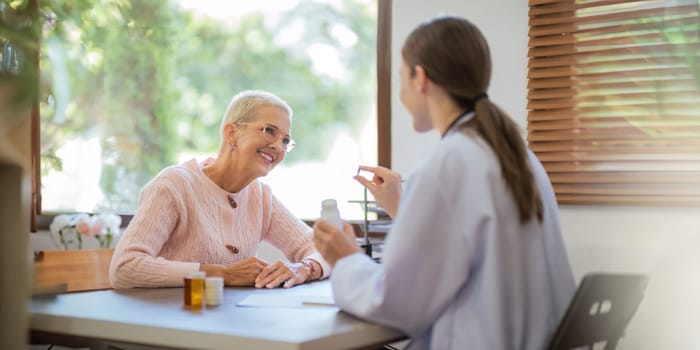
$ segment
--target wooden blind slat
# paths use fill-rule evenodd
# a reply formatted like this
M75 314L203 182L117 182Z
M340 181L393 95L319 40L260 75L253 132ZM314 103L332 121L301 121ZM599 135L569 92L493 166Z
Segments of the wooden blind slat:
M536 89L557 88L563 88L572 86L572 82L571 78L567 77L565 78L541 79L529 79L528 84L528 89Z
M533 6L544 5L558 2L560 0L529 0L529 6Z
M549 46L566 45L572 45L576 43L576 38L568 33L556 33L552 35L545 35L530 37L528 44L529 48Z
M577 3L573 1L551 1L545 4L540 4L537 6L530 6L529 12L529 16L532 17L539 15L559 13L564 13L582 9L620 4L629 4L633 2L629 0L600 0L593 2L583 2Z
M666 1L657 1L664 4L652 7L636 6L638 7L631 6L628 10L612 11L607 11L603 9L594 7L586 9L578 9L575 22L578 24L597 24L608 25L608 23L632 21L649 18L654 19L675 18L679 16L682 17L690 15L696 15L698 11L697 6L688 4L679 6ZM646 1L638 3L642 5L647 5L651 2Z
M531 58L528 62L528 68L539 68L548 67L565 66L569 66L575 64L579 62L580 57L576 55L570 55L566 56L542 57L538 57L536 60Z
M580 74L575 77L577 82L593 84L603 82L615 82L628 81L633 78L644 80L652 79L661 77L666 78L693 77L687 68L663 68L665 69L650 68L650 69L631 71L622 70L613 72L596 73L584 74Z
M585 59L596 61L605 60L618 56L635 58L642 57L656 57L662 55L674 57L674 53L686 51L689 53L693 52L697 53L700 52L700 45L694 42L690 42L682 45L668 42L664 43L649 43L642 45L623 47L609 47L590 49L583 47L577 50L576 45L569 44L564 45L541 47L536 47L528 49L528 56L530 59L537 58L546 58L552 60L561 60L562 62L574 58L579 62Z
M632 36L622 36L603 38L582 38L576 37L571 41L575 41L578 52L584 52L591 48L595 48L596 52L601 49L601 47L608 49L613 48L624 47L624 48L641 46L640 47L652 45L665 44L665 41L669 39L661 33L645 33ZM688 42L683 44L698 43L691 40L693 38L687 37Z
M683 128L692 127L700 127L700 118L680 120L675 119L670 121L659 119L648 119L632 118L628 119L616 118L611 118L606 120L593 119L549 121L543 121L533 122L528 126L528 130L535 131L558 130L570 130L576 128L585 128L589 129L604 128L623 128L627 127L640 128L663 128L670 125Z
M530 90L528 93L528 97L534 99L547 99L554 98L571 97L575 95L577 92L570 88L555 88L551 89L546 89Z
M529 110L528 117L528 121L540 121L568 119L597 118L613 118L617 117L634 118L639 118L660 116L663 112L663 118L667 120L671 120L676 117L681 119L690 117L697 118L697 110L684 108L674 108L666 106L662 109L656 104L651 109L644 106L628 106L622 109L612 109L607 106L599 106L587 108L570 109L572 108Z
M563 45L540 47L530 48L528 51L528 57L548 57L564 55L571 55L576 54L576 47L572 44L567 45Z
M586 65L576 65L564 67L538 68L529 69L528 78L535 79L569 77L573 77L590 83L603 82L621 76L620 70L625 69L624 76L628 78L643 78L656 75L657 76L666 77L667 80L672 78L686 80L695 80L695 76L688 74L687 62L681 59L675 58L650 58L646 60L641 59L625 60L619 60L612 64L608 63L601 63ZM611 72L613 76L606 76Z
M654 152L642 153L635 149L629 149L625 151L607 152L604 150L593 152L549 152L540 154L539 159L543 162L564 162L569 161L586 162L609 161L688 161L700 164L700 154L692 153L680 153L676 150L658 150Z
M652 30L658 31L669 27L670 26L683 28L689 26L693 26L697 25L696 16L692 13L688 13L678 17L657 19L653 21L643 22L632 22L616 23L612 24L608 23L600 26L585 28L576 28L579 29L572 33L578 34L595 35L600 35L613 34L623 36L633 35L639 31Z
M660 88L654 91L654 87L648 87L642 86L623 89L603 88L595 91L587 90L578 93L576 90L563 88L559 89L537 89L528 91L528 97L532 100L546 100L560 98L568 98L568 100L585 102L586 101L610 98L618 98L610 95L635 97L635 95L644 96L643 99L651 97L657 100L665 101L674 100L688 99L692 100L697 98L696 87L691 84L682 84L685 82L680 82L679 86L674 86L666 88ZM575 99L570 97L574 96L579 96Z
M655 130L647 130L648 133L638 129L632 128L612 128L610 129L599 129L595 130L583 129L576 129L573 131L529 131L528 140L531 142L543 142L572 140L570 139L593 141L620 140L645 140L655 136L668 138L672 136L677 139L695 139L700 137L700 131L692 132L679 127L675 130L665 130L661 133L655 132Z
M651 149L664 149L675 150L679 152L692 152L700 147L700 139L685 140L654 138L642 141L638 140L609 140L597 141L575 140L530 143L530 148L539 154L543 154L547 152L576 151L585 151L590 152L594 151L617 152L621 150L635 149L641 151L645 151Z
M550 4L539 6L534 7L530 7L528 14L530 17L534 17L544 15L560 14L561 13L572 12L576 10L576 4L573 2L563 2L561 1Z
M607 172L658 172L662 171L681 172L689 171L700 172L700 162L684 162L662 161L639 161L635 162L631 161L589 162L577 161L579 162L553 162L551 163L543 162L543 166L548 173L563 172L584 172L596 173Z
M552 24L535 27L530 27L528 34L529 37L533 37L547 35L551 35L571 33L576 32L577 28L574 24L570 23L566 23L562 24Z
M564 67L543 68L539 69L531 69L528 73L528 77L533 79L538 78L548 78L563 77L567 77L571 76L575 74L575 70L570 66L566 66Z
M698 89L698 82L690 77L687 79L663 80L651 81L633 81L596 84L582 91L568 89L568 91L576 91L581 96L594 96L633 92L659 93L662 92L666 93L681 92L696 92ZM547 91L541 91L542 96L546 96Z
M631 195L633 196L615 195L595 195L577 194L573 195L556 193L557 201L562 204L597 205L646 205L679 207L698 206L697 196L673 196L669 195L649 196Z
M574 23L581 25L600 23L623 22L623 21L632 20L643 18L652 18L656 17L661 18L665 16L678 15L684 15L697 13L697 6L691 5L679 6L660 7L608 13L602 12L602 14L593 13L589 15L582 13L576 13L579 11L572 11L556 14L532 16L529 20L529 26L534 27L544 25Z
M629 172L599 173L588 174L576 173L567 173L551 173L550 178L552 183L576 184L581 183L586 184L590 183L595 184L627 184L630 186L634 186L638 184L679 184L700 185L700 177L697 173L689 172L649 172L645 173Z
M528 122L532 121L543 120L556 120L573 118L579 116L579 112L573 111L569 108L565 108L561 109L557 109L535 110L530 110L528 113Z
M669 195L674 196L696 196L700 195L700 186L689 186L685 184L678 185L674 184L660 184L644 186L637 185L635 186L621 186L618 184L567 184L569 185L554 184L553 187L557 193L566 194L599 195L617 195L628 196L632 195L653 196Z

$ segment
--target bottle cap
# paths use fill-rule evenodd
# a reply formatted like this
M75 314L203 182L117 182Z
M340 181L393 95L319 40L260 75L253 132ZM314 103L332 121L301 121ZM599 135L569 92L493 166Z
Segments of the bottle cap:
M336 207L337 205L337 201L334 199L324 199L322 202L322 207Z
M205 286L210 287L212 287L223 286L224 282L223 277L207 277L205 280Z
M204 278L206 277L206 273L202 271L197 271L190 273L189 277L192 278Z

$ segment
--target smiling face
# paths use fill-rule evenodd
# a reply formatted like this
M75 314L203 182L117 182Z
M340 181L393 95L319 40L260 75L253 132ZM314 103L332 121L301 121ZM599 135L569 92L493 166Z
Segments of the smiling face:
M231 135L235 140L234 144L236 148L235 152L241 164L245 164L246 170L251 172L253 177L265 176L284 159L286 152L284 142L288 140L291 128L291 121L288 114L284 109L274 106L259 106L256 111L254 118L244 123L239 123L231 126L233 130Z

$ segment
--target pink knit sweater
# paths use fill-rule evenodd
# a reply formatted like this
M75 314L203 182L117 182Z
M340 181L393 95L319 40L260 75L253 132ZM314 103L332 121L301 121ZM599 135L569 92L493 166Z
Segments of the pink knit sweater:
M330 267L315 249L311 237L311 229L288 210L272 193L269 187L255 180L238 193L226 192L204 175L198 163L194 159L179 165L170 166L162 171L142 189L139 198L139 207L116 247L110 266L109 277L113 288L182 286L184 277L191 272L199 270L200 264L229 264L242 261L255 255L259 242L265 240L281 250L290 261L297 262L308 257L319 262L323 269L323 278L330 274ZM229 202L229 196L233 197L238 206L234 209ZM227 245L235 247L231 250Z

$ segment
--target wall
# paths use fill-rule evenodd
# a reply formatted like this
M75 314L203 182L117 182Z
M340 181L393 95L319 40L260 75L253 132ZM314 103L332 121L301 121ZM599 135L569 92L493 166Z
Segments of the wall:
M691 326L700 323L700 218L697 208L652 208L589 206L562 206L561 215L567 248L577 280L589 272L598 271L647 273L652 277L640 308L627 329L626 334L617 349L700 349L700 337ZM442 13L465 16L480 27L490 44L494 65L494 74L488 94L522 126L526 125L528 1L518 0L479 0L466 2L458 0L407 0L401 1L395 0L393 12L393 68L394 72L392 98L392 167L407 178L416 160L428 153L432 144L438 139L436 133L420 135L411 129L410 117L400 103L398 95L398 81L399 53L402 42L413 27L426 18Z
M647 208L594 206L590 207L567 206L562 208L561 213L567 246L575 273L578 279L585 273L591 271L613 271L646 273L650 275L650 281L642 304L627 330L627 335L621 343L619 349L700 349L700 338L695 327L700 321L700 255L697 250L700 245L700 229L698 208Z
M394 0L392 35L392 68L393 72L392 79L392 168L404 175L408 174L412 168L415 160L428 153L431 147L438 138L437 133L417 134L412 128L409 115L400 103L398 72L400 61L400 52L403 41L410 31L418 24L429 17L443 13L461 15L466 17L480 28L490 44L493 66L492 83L488 91L489 97L514 118L524 131L526 116L526 69L518 63L517 58L522 57L523 64L527 49L527 2L515 0L481 0L477 1L439 0L431 1L409 0L404 1ZM518 37L517 33L523 33L523 38ZM521 19L520 14L526 16Z

